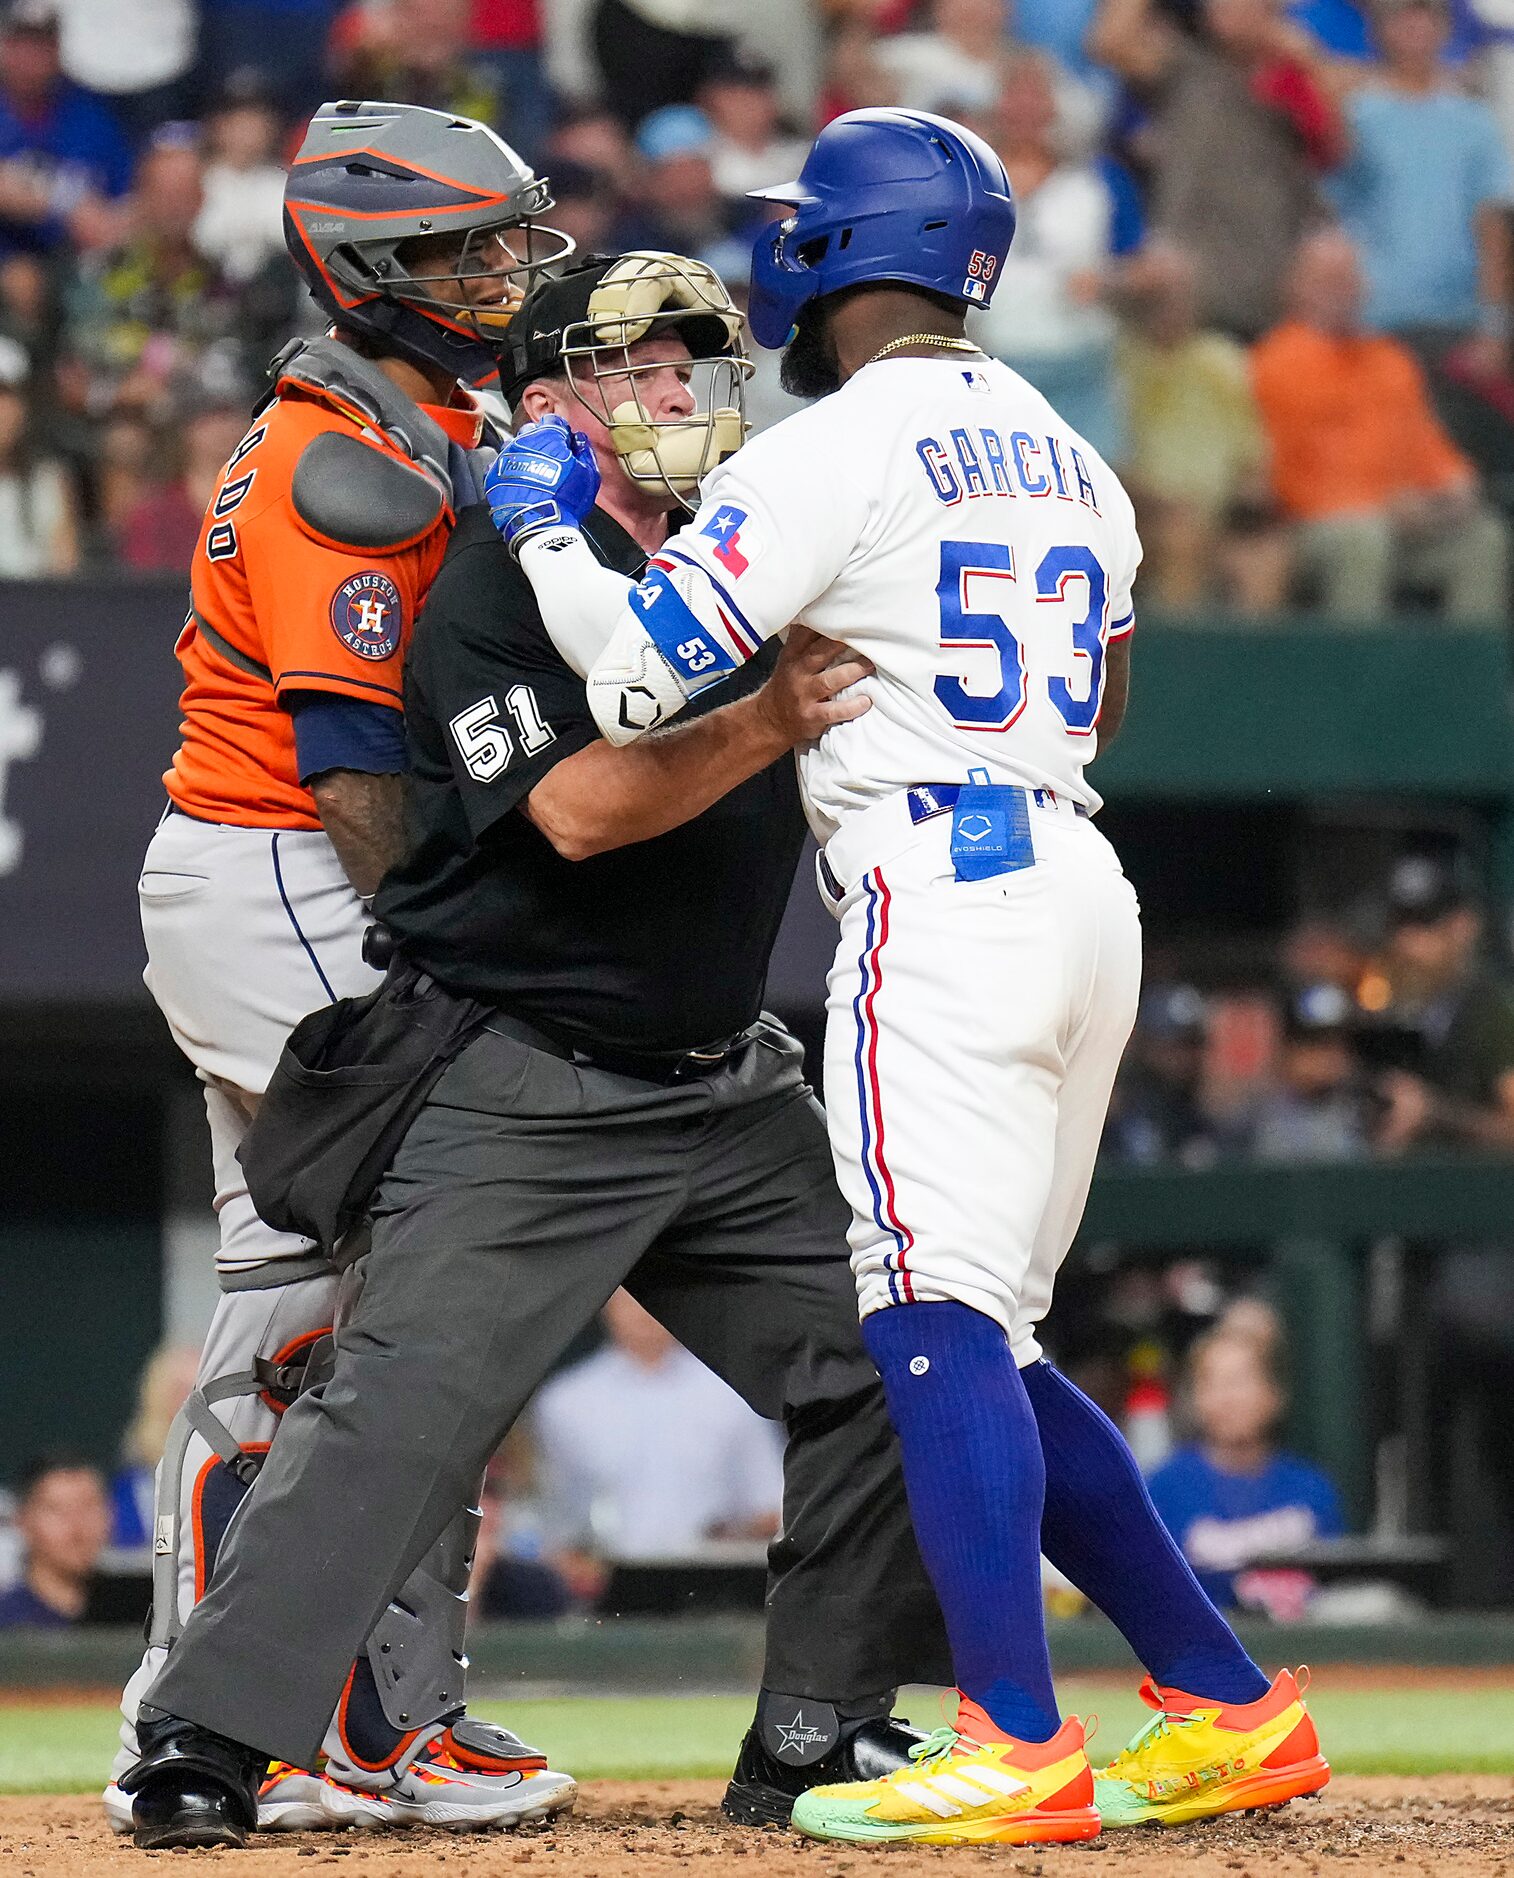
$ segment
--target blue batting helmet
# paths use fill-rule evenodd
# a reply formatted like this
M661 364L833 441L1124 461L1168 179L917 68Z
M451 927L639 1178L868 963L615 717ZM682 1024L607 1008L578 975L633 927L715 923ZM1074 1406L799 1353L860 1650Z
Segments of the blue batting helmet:
M801 309L812 299L861 283L896 282L935 291L968 305L988 305L1015 230L1016 212L1005 167L985 141L958 123L923 112L884 108L847 112L821 130L796 181L751 192L755 199L794 206L791 216L760 231L754 246L749 314L753 335L767 349L783 346Z

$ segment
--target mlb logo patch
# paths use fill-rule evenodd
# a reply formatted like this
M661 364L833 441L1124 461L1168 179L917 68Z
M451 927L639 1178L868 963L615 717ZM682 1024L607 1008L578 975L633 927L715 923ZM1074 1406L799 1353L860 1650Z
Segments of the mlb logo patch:
M992 388L986 374L978 369L963 370L962 376L968 389L980 393L990 393Z
M715 542L714 557L729 573L738 578L747 571L753 551L750 534L744 547L742 540L743 531L748 529L750 517L747 511L735 505L723 505L699 532Z
M400 642L403 625L403 603L397 586L387 574L375 570L358 573L341 584L332 598L330 613L332 627L340 641L359 658L376 662L392 656Z
M969 276L964 280L962 292L965 298L981 303L987 303L987 287L982 280Z

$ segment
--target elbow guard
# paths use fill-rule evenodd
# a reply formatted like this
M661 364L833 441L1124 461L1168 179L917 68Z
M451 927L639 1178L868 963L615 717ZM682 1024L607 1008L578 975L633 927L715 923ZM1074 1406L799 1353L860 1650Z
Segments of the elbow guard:
M588 676L588 699L598 727L609 742L622 746L678 714L690 699L709 686L724 681L736 668L736 662L684 601L665 572L653 567L629 594L629 606Z
M587 697L598 728L607 741L616 746L627 744L681 712L691 696L676 672L638 621L629 614L624 615L586 681Z

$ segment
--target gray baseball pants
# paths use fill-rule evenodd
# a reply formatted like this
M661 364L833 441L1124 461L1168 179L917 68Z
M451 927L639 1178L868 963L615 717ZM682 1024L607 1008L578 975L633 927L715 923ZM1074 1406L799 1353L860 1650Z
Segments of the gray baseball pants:
M620 1284L786 1435L783 1530L771 1545L765 1686L805 1697L849 1702L910 1682L950 1683L950 1661L938 1608L917 1553L881 1385L861 1343L846 1247L847 1211L834 1182L824 1123L801 1077L798 1044L776 1026L711 1074L662 1086L566 1062L487 1028L442 1076L378 1192L371 1249L352 1270L357 1293L337 1334L333 1378L293 1404L203 1597L145 1701L285 1760L310 1764L354 1657L382 1610L455 1513L505 1433L566 1347Z

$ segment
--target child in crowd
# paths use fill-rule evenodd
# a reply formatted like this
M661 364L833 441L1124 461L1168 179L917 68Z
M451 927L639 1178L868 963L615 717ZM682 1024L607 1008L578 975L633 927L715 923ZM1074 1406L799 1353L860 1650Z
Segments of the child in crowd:
M1210 1596L1221 1608L1254 1607L1278 1617L1297 1617L1314 1585L1305 1573L1283 1568L1254 1568L1256 1559L1287 1553L1344 1531L1337 1488L1319 1468L1278 1448L1274 1436L1287 1402L1266 1343L1248 1330L1226 1323L1198 1340L1188 1356L1186 1384L1195 1440L1179 1449L1148 1481L1153 1502Z

